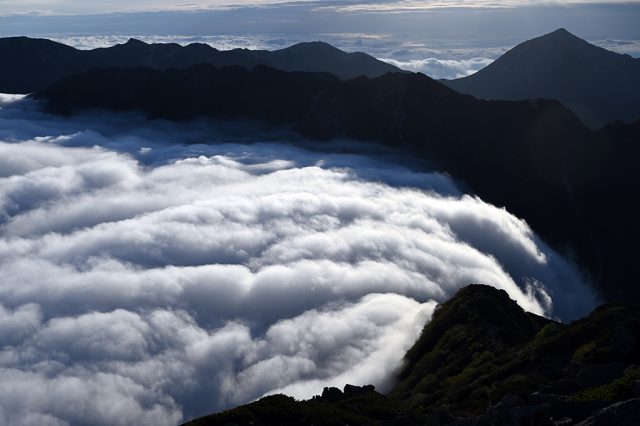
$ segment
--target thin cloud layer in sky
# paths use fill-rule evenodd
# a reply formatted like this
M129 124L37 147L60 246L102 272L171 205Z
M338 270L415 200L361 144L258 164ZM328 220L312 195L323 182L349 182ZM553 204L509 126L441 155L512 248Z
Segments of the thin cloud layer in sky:
M195 0L188 2L179 2L172 0L138 0L134 1L112 0L97 2L93 1L81 2L66 0L47 1L43 0L1 0L0 9L3 14L28 13L53 14L86 14L112 12L169 11L184 10L188 11L273 6L312 5L313 10L329 10L342 13L365 12L407 12L427 10L470 8L508 8L545 5L608 4L616 4L633 3L636 1L606 0L557 0L545 1L523 0L386 0L380 1L352 0L323 2L311 0L234 0Z
M287 2L283 0L238 0L234 1L218 0L195 0L188 2L177 2L173 0L142 0L128 1L122 0L86 1L82 2L67 0L44 1L40 0L0 0L0 9L3 14L32 13L50 15L60 14L65 15L104 13L113 13L149 11L186 11L251 7L282 4ZM304 1L297 0L303 4Z
M553 5L554 6L563 5L567 6L585 4L617 4L632 3L635 1L626 2L618 0L550 0L545 1L533 0L415 0L357 1L358 0L335 5L319 6L317 10L332 10L338 12L348 13L367 12L390 13L424 11L444 9L460 9L464 8L475 9L489 9L510 8Z
M373 157L319 151L277 143L240 143L224 124L148 122L136 116L86 115L65 119L42 114L34 102L0 94L0 418L0 424L176 425L182 420L250 401L267 393L284 392L302 399L320 392L323 386L372 383L384 391L404 355L437 305L469 283L484 283L505 289L525 310L574 319L593 308L597 299L575 268L538 239L523 221L471 195L462 195L450 178L437 173L419 172Z

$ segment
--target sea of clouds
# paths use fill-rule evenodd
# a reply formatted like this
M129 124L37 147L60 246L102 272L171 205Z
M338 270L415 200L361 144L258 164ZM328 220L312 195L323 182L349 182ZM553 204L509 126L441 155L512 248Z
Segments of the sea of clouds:
M487 42L482 45L476 40L457 41L423 38L404 34L400 36L383 33L338 33L280 34L274 33L243 34L224 34L200 36L196 35L108 34L49 34L45 37L83 50L107 47L124 43L132 37L148 43L176 43L183 45L194 43L204 43L220 50L242 49L263 50L282 49L297 43L322 40L348 52L362 51L404 70L422 73L436 79L453 79L468 76L489 65L508 50L524 40L503 40ZM590 40L593 44L618 53L640 57L640 40L608 40Z
M450 79L467 76L487 66L507 50L505 46L493 47L478 47L475 43L450 45L438 40L419 40L387 34L357 33L282 34L227 34L200 36L160 35L139 34L129 35L108 34L104 35L50 34L47 38L84 50L111 46L124 43L132 37L148 43L176 43L183 45L194 43L204 43L220 50L229 50L239 48L257 50L272 50L285 48L297 43L321 40L348 52L362 51L404 70L423 73L435 79L445 78Z
M406 350L413 344L435 307L468 283L486 283L505 290L526 310L551 317L576 318L592 309L598 299L574 267L544 244L522 220L471 195L464 195L452 179L384 152L361 155L345 152L357 148L341 140L323 147L277 142L258 132L237 131L237 124L148 122L137 116L88 114L65 119L47 115L31 100L0 94L0 425L169 425L280 391L305 399L329 386L374 384L381 390L387 390Z

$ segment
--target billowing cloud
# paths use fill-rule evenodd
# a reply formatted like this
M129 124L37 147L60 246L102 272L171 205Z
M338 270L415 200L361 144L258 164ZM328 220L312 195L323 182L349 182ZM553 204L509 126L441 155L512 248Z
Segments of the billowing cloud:
M331 144L320 151L273 142L249 143L231 126L222 131L222 124L147 122L136 116L85 115L64 120L44 114L30 101L0 96L0 256L0 424L172 425L189 418L242 403L276 391L307 398L325 386L372 383L385 390L405 351L412 345L436 306L468 283L486 283L506 290L521 306L535 313L574 319L594 306L596 298L574 267L541 242L524 221L471 195L462 195L448 176L418 171L372 156L330 153ZM335 142L343 152L346 142Z

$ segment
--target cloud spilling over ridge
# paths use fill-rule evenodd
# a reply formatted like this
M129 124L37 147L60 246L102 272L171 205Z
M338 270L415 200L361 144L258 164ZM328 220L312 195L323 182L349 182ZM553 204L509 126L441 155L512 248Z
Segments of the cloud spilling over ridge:
M280 391L307 398L329 385L374 383L384 390L406 350L411 346L436 306L468 283L486 283L506 290L524 309L573 319L594 307L595 298L573 267L537 239L525 222L473 196L460 194L451 179L436 173L423 173L369 157L316 151L274 143L230 143L217 134L219 144L173 144L181 139L208 142L215 129L203 133L203 124L142 123L129 116L57 118L40 113L30 102L11 99L0 112L0 375L0 424L170 424Z

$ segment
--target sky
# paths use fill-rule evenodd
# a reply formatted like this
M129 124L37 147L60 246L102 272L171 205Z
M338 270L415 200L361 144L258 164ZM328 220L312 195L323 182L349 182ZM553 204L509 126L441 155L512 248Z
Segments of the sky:
M640 1L556 1L496 0L418 1L414 0L380 1L307 1L249 0L241 2L221 1L172 1L158 0L136 1L114 0L106 1L0 0L0 36L16 36L21 35L47 37L83 48L111 45L133 36L148 41L171 42L207 42L217 48L227 49L236 47L277 49L302 41L323 40L347 51L363 51L405 69L422 72L436 78L455 78L470 74L484 67L518 43L563 27L586 40L615 51L640 58Z

